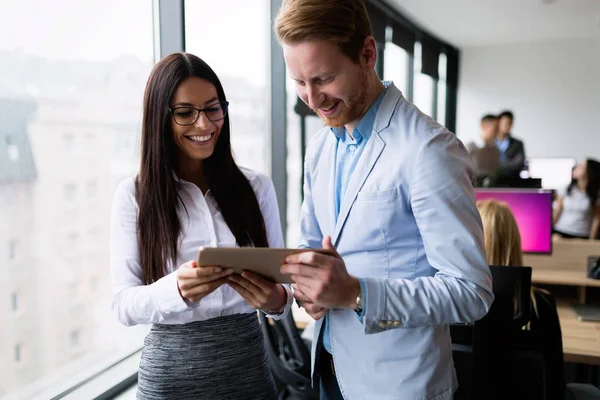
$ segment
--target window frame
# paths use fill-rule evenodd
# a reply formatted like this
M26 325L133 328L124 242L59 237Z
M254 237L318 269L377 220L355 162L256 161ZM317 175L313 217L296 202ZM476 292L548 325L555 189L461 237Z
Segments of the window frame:
M92 373L87 377L75 383L71 382L64 382L65 385L48 388L43 395L55 400L61 399L92 398L102 400L111 399L130 388L137 383L137 379L142 346ZM147 0L152 2L154 54L154 64L161 58L173 52L185 51L184 0ZM23 343L16 343L15 346L19 345L20 360L19 365L24 365L27 350L23 348ZM71 149L74 145L74 137L70 132L65 132L62 137ZM78 343L75 348L81 343L83 331L79 330ZM15 357L18 351L14 347ZM71 336L68 341L71 343Z

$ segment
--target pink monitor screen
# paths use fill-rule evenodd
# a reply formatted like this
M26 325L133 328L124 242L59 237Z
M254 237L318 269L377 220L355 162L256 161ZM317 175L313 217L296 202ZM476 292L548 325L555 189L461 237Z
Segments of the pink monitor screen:
M515 217L520 232L521 238L522 251L526 253L537 253L550 254L552 250L552 192L547 190L489 189L476 189L476 200L495 199L507 203Z

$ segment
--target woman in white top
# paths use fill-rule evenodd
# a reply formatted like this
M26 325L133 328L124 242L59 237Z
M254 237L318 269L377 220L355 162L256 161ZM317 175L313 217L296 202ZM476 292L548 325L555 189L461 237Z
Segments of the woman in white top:
M276 198L272 183L265 175L236 166L231 153L228 105L221 83L210 67L196 56L184 52L166 56L156 64L148 80L144 98L140 170L136 176L120 183L115 196L111 220L111 271L113 291L113 310L124 325L154 324L144 343L138 378L138 399L273 399L276 394L255 309L280 319L288 312L293 298L289 288L264 280L254 274L234 275L218 266L198 268L195 261L199 247L231 247L235 246L282 247L283 241Z
M566 190L559 192L556 201L553 218L554 224L554 231L565 238L584 238L597 239L600 227L600 163L592 159L588 159L582 163L577 164L573 170L573 180Z

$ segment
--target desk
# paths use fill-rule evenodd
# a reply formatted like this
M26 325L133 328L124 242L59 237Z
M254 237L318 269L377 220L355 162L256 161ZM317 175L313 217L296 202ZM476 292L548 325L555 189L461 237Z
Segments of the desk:
M555 238L553 241L553 251L552 255L544 255L528 254L524 255L524 265L532 267L532 283L537 284L546 284L572 286L577 287L580 302L585 304L587 287L600 287L600 280L596 280L587 278L587 270L588 256L600 256L600 241L595 241L576 239L567 239Z
M538 269L532 268L532 284L539 284L560 285L569 286L576 286L577 288L579 302L583 304L586 302L586 287L600 287L600 280L587 278L585 274L580 272L565 270L550 270Z
M564 303L559 303L558 310L562 333L564 360L568 362L591 364L600 365L600 322L586 322L578 321L575 313L569 305Z
M544 270L532 269L532 282L537 283L572 286L591 287L600 287L600 280L588 278L584 274L571 271L566 271L558 270L554 271L550 270Z
M572 286L577 287L579 302L586 303L586 288L591 287L600 287L600 280L587 278L587 270L588 256L600 256L600 241L592 241L586 240L553 238L553 255L536 255L530 254L524 255L524 265L532 267L532 283L537 284ZM558 311L562 332L564 360L570 362L600 365L600 322L586 322L578 321L575 313L567 302L558 299Z

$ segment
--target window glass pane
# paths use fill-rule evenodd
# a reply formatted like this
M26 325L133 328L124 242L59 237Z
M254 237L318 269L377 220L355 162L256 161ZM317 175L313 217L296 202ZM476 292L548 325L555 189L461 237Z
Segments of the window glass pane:
M287 170L287 195L288 199L287 210L287 242L289 246L295 247L299 244L300 238L300 230L299 221L302 198L303 173L302 146L302 134L305 134L305 143L308 144L315 133L317 133L324 125L316 115L312 114L304 117L304 133L302 133L302 117L294 111L299 99L296 89L296 83L290 78L288 73L286 80L287 110L287 156L286 160Z
M396 87L406 96L408 89L408 71L410 56L405 50L391 42L387 42L385 47L384 62L384 80L389 80L393 81Z
M303 182L303 166L301 140L301 117L293 110L298 100L295 83L287 74L286 79L286 95L287 103L286 107L287 139L287 153L286 158L287 180L287 222L286 243L292 247L299 245L300 237L299 219L302 199L301 195Z
M413 103L424 113L431 116L433 111L433 103L434 99L433 92L435 83L433 78L420 72L421 70L421 44L416 41L415 46L414 68L415 72L414 81L414 90Z
M5 309L0 314L0 397L34 399L64 388L65 383L81 381L141 346L148 327L123 327L112 312L109 271L108 223L114 190L119 181L134 174L138 166L138 144L144 86L154 61L152 0L113 0L91 1L69 0L23 0L4 5L0 15L0 166L0 227L11 227L0 231L0 277ZM92 279L96 280L97 291L88 290Z
M229 0L225 1L203 0L187 0L185 4L186 51L198 56L210 65L221 81L230 104L229 109L231 128L231 142L235 157L239 165L251 168L268 174L269 170L270 119L269 114L269 57L271 26L269 19L269 0Z
M420 73L415 74L414 83L414 104L424 113L431 116L433 111L433 98L434 80L427 75Z
M442 52L439 59L439 67L438 69L440 77L438 81L438 88L437 86L438 93L437 116L437 120L440 124L445 125L446 113L446 81L447 59L446 55Z

